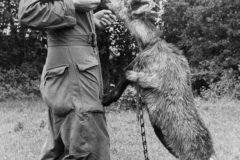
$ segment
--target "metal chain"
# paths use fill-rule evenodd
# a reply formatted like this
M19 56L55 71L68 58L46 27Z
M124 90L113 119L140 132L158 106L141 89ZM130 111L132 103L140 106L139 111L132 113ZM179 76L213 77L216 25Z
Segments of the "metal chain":
M143 149L145 160L149 160L148 155L147 144L146 137L145 126L143 114L143 109L142 102L139 95L139 86L138 81L136 85L137 93L137 117L140 124L141 130L142 141Z

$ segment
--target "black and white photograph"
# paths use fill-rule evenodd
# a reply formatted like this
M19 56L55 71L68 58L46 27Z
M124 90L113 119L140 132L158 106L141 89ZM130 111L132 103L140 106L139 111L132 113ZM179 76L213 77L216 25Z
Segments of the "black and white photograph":
M0 0L0 155L0 160L240 160L240 0Z

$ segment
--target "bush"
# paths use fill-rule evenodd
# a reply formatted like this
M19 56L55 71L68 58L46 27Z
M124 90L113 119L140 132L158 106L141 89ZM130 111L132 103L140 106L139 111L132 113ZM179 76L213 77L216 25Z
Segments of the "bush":
M231 69L229 70L224 70L221 77L220 76L220 80L215 83L213 83L210 85L210 89L206 90L203 92L203 96L205 99L212 100L220 99L226 97L230 98L231 99L236 99L240 100L240 75L234 72L237 72Z
M39 85L39 80L32 80L29 76L28 74L24 73L18 69L14 69L6 70L0 69L0 101L3 101L7 99L25 99L36 98L40 96Z
M219 64L216 60L214 61L205 60L205 61L200 62L198 68L192 69L192 81L194 85L194 82L200 79L203 79L207 84L207 88L201 92L202 97L206 99L220 99L224 97L227 97L233 99L240 99L240 66L239 64L237 68L235 67L230 67L230 65L226 65L229 67L225 67Z

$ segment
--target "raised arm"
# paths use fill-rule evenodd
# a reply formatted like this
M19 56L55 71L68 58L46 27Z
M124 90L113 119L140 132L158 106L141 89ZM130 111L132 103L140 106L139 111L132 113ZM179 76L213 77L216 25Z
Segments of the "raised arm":
M19 22L23 25L31 28L40 29L56 29L66 27L73 27L75 24L76 26L75 9L73 1L74 0L65 0L53 1L53 3L49 2L43 3L42 4L40 0L21 0L19 6L19 10L18 14Z

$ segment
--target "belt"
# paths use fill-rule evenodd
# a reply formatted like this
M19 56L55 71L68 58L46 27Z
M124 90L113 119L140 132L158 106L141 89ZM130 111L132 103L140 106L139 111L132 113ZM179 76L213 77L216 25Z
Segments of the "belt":
M96 47L97 45L97 43L96 34L91 32L87 35L73 35L51 34L48 35L48 45L49 47L56 46L89 46Z

